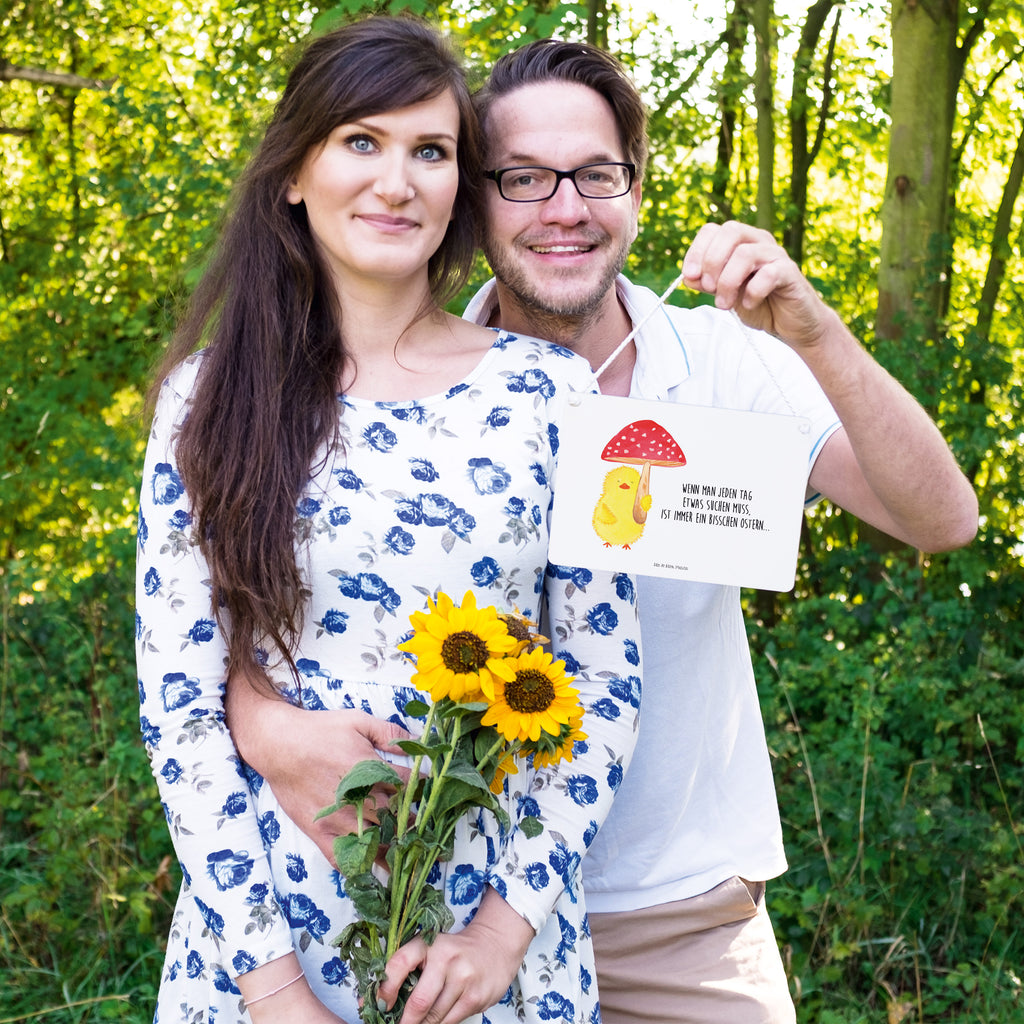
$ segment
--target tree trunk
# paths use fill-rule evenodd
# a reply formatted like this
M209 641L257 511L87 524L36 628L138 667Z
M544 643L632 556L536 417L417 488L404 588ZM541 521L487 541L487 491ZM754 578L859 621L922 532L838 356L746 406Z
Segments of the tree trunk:
M803 258L809 173L823 141L832 101L831 74L839 22L838 12L834 21L822 77L822 98L818 113L814 142L810 144L809 115L812 105L808 92L815 50L828 17L838 0L818 0L809 10L802 28L795 61L789 115L791 154L790 207L783 233L783 244L790 256L798 265L802 265Z
M926 340L938 338L942 309L942 272L948 229L952 133L958 77L956 55L959 0L893 0L891 15L893 55L891 114L892 124L883 210L876 331L879 338L894 339L901 333L901 323L917 320Z
M757 117L756 127L758 172L757 183L757 206L755 223L760 228L774 233L775 221L774 181L775 151L774 93L773 84L775 48L773 26L773 0L752 0L750 18L755 40L754 98Z
M587 41L593 45L606 49L608 45L608 21L607 0L588 0L587 5L588 12L587 21Z
M742 0L736 0L727 17L727 23L724 39L726 51L726 65L717 97L720 110L720 116L715 171L713 175L711 202L722 219L729 219L732 215L731 202L727 191L731 177L731 163L734 150L735 130L740 99L747 79L743 69L743 51L749 22L747 8Z

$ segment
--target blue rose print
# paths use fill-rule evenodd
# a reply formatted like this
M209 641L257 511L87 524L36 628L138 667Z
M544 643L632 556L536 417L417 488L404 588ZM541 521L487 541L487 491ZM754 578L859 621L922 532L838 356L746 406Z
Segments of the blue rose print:
M565 666L564 671L569 675L575 676L580 674L582 667L572 654L566 650L562 650L557 653L557 658L563 661Z
M610 789L617 791L621 784L624 775L622 765L614 762L609 768L607 776L607 781Z
M543 515L540 506L535 504L531 510L531 518L534 524L538 526L542 523Z
M187 677L182 671L165 674L161 688L161 694L164 710L168 712L185 707L199 696L200 688L198 681Z
M327 984L332 985L342 985L349 974L349 969L347 964L338 957L334 957L322 966L321 971L322 976Z
M385 535L384 542L387 548L395 554L403 555L407 555L413 550L415 543L414 536L400 527L396 526L390 529Z
M282 907L291 927L303 927L316 939L321 940L330 927L330 920L309 896L303 893L293 893L284 897L282 901Z
M582 590L593 581L593 575L590 570L580 567L571 567L549 564L546 571L548 576L558 579L569 581Z
M239 950L232 959L232 965L238 974L246 973L256 968L258 964L254 957L249 953Z
M137 540L140 548L144 550L148 539L148 525L144 516L140 508L137 523Z
M162 767L160 773L165 780L170 784L176 783L183 777L184 771L180 763L175 758L169 758Z
M560 932L560 940L555 949L554 957L560 964L567 965L567 953L575 948L577 937L577 932L575 928L560 912L557 916Z
M494 464L490 458L480 457L468 459L469 474L477 493L482 495L503 493L508 487L511 481L511 475L499 464Z
M608 602L600 602L586 613L586 620L593 630L603 636L610 636L618 626L618 616L614 610Z
M337 527L345 525L351 521L351 515L349 509L345 506L336 506L329 510L327 517L328 521L331 526Z
M603 719L609 721L614 721L620 717L621 711L618 703L610 698L601 698L591 704L589 710Z
M530 369L521 374L513 374L509 375L507 386L508 391L514 393L524 392L529 393L539 393L546 398L551 398L556 393L554 383L548 375L539 369Z
M228 818L234 818L246 812L248 804L245 794L239 790L230 794L224 802L221 813Z
M473 516L461 509L457 509L448 522L448 526L455 535L462 539L466 539L476 525L476 521Z
M523 796L518 801L518 811L520 816L529 817L539 817L540 813L540 808L535 798L531 796Z
M612 680L609 684L609 692L619 700L637 709L640 707L641 693L642 688L640 679L634 675L629 677Z
M199 911L206 928L218 936L223 935L224 924L224 920L222 916L207 905L198 897L194 897L196 906Z
M568 1021L574 1019L575 1010L573 1003L558 992L551 991L546 993L537 1003L536 1010L539 1020L544 1021Z
M471 576L476 586L488 587L500 577L501 570L497 562L491 556L485 556L473 565L471 569Z
M218 890L223 891L245 883L251 874L254 863L247 851L234 851L226 849L209 854L207 858L207 872L217 885Z
M448 390L445 395L446 399L450 399L469 389L469 385L465 383L459 383Z
M144 590L147 596L153 596L158 592L162 584L159 574L155 568L150 567L145 574L143 582L144 586Z
M300 500L296 509L297 514L300 518L309 519L313 517L320 511L321 505L317 500L308 496Z
M213 983L216 990L226 993L240 994L240 990L235 986L229 974L221 966L214 969L213 978Z
M559 433L557 425L553 423L549 423L548 428L548 440L550 449L553 455L557 455L559 448Z
M379 602L387 611L392 612L400 605L401 599L397 592L387 584L385 580L376 573L360 573L355 575L341 577L338 584L339 590L344 596L352 599Z
M340 469L334 471L334 475L339 485L345 489L359 492L363 486L363 482L360 477L348 468Z
M577 884L581 862L581 855L574 851L569 850L564 843L559 842L549 856L549 863L561 879L572 902L576 903Z
M583 834L585 848L589 849L597 835L599 828L596 821L591 820L588 827Z
M525 873L525 878L530 887L536 891L540 891L546 887L549 883L549 876L547 868L544 864L537 862L527 866Z
M266 903L269 893L269 887L264 883L257 883L252 885L246 898L246 903L253 906L260 906Z
M598 792L596 782L592 777L585 775L573 775L566 783L567 792L577 805L582 806L593 804L597 800Z
M216 632L216 625L212 620L206 619L198 619L188 631L188 638L195 644L206 643L213 639Z
M186 510L179 509L174 512L168 521L168 525L174 530L183 531L191 525L192 521L192 515Z
M383 453L390 451L397 443L397 435L382 422L376 421L365 428L362 435L364 439L371 448Z
M288 877L294 882L298 883L304 880L308 875L304 860L300 855L289 853L286 858L287 865L286 870Z
M329 635L339 635L345 632L347 628L348 614L342 611L335 609L330 609L325 612L321 622L322 627Z
M409 461L411 468L410 472L413 478L421 482L429 483L439 479L439 474L431 462L425 459L417 458L410 458Z
M491 410L485 420L486 426L496 429L506 425L510 422L510 415L511 409L506 406L495 406Z
M447 886L451 903L458 906L470 905L480 897L487 882L484 872L473 868L471 864L463 864L457 866L447 882Z
M547 486L547 472L544 466L539 463L533 463L530 467L530 471L538 484L542 486Z
M197 978L202 975L205 965L202 957L196 950L190 951L186 961L186 973L189 978Z
M143 715L140 718L140 724L143 743L148 746L155 746L159 744L161 739L161 732L159 727L153 725L147 717Z
M271 846L279 840L281 832L280 824L272 811L267 811L259 817L257 822L259 831L262 839L265 846Z
M522 516L526 508L526 503L520 497L511 497L507 502L504 510L508 515L517 517Z
M635 584L631 577L625 574L617 573L613 578L615 583L616 595L619 599L631 604L635 603L636 595Z
M457 508L452 501L443 495L435 493L419 495L419 502L424 523L428 526L434 527L447 525L452 515L457 512Z
M152 482L153 503L165 505L173 504L184 492L184 486L176 470L169 463L160 463L155 466Z
M635 641L631 639L624 640L625 657L629 665L638 666L640 661L639 651Z
M414 403L408 405L396 407L391 410L391 415L397 420L417 424L424 424L427 420L427 410L421 405Z

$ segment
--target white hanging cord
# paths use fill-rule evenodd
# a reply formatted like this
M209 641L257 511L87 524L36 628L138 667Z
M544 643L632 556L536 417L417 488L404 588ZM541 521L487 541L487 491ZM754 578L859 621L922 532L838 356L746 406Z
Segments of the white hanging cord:
M679 286L683 280L684 275L682 271L660 297L658 301L633 328L605 361L593 374L593 381L596 383L601 375L647 323L663 306L669 297Z

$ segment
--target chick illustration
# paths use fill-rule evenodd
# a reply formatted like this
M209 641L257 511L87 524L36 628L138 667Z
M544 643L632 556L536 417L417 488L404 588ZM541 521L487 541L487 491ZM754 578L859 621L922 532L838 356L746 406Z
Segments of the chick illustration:
M640 474L635 468L622 464L608 472L604 479L601 494L596 504L592 521L594 531L604 542L605 547L620 546L628 550L644 533L644 524L636 521L633 511ZM645 512L650 508L653 499L647 495L642 498L640 503Z

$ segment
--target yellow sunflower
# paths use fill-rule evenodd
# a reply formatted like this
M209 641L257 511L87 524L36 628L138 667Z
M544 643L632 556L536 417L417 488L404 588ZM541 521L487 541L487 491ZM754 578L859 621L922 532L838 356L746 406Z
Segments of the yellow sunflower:
M489 787L491 792L497 795L502 792L504 784L504 780L507 775L514 775L518 774L518 767L516 761L516 757L514 751L506 751L496 769L495 776L491 781Z
M543 733L532 747L533 751L533 763L536 768L547 767L573 759L574 747L576 742L587 738L587 734L581 730L584 709L580 708L577 714L572 717L568 723L564 724L558 737Z
M511 677L494 677L494 698L482 719L482 725L492 725L508 740L537 740L543 731L555 736L561 735L563 725L567 725L579 711L578 691L569 685L572 680L565 674L563 661L554 661L552 655L538 647L505 661L512 670Z
M512 678L512 670L502 662L518 646L493 606L477 609L474 594L468 590L459 608L444 592L439 592L436 602L428 598L429 612L416 611L409 617L415 631L413 637L397 647L416 656L417 670L411 678L412 684L428 691L435 702L447 697L455 701L470 702L493 697L495 677Z
M532 631L538 624L524 617L517 609L513 612L504 613L499 616L505 623L509 633L517 642L517 647L514 653L518 655L524 650L535 645L541 645L549 642L548 638Z

